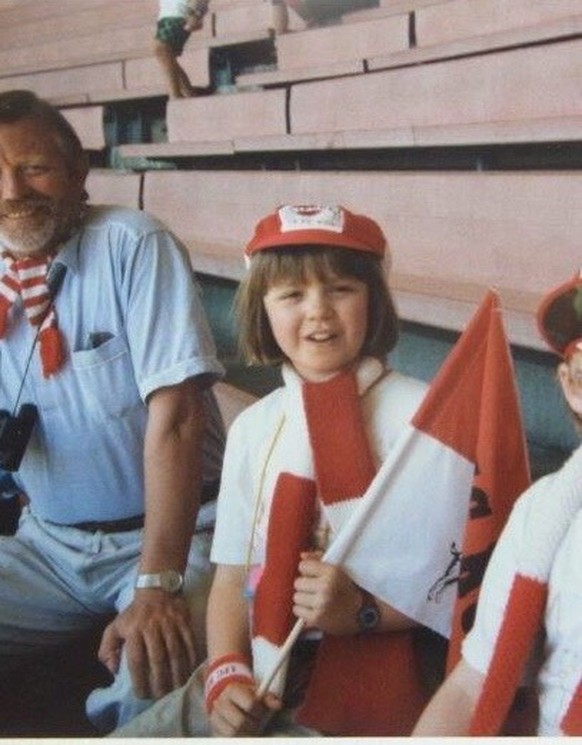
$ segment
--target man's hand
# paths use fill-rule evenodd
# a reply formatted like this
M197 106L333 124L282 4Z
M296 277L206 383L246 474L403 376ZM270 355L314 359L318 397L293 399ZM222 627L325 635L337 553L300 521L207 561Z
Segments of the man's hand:
M255 687L247 684L237 683L231 683L218 697L213 705L210 720L212 735L216 737L251 736L261 734L273 713L279 710L282 705L280 699L270 693L266 694L263 700L257 700Z
M154 589L137 590L133 602L108 625L103 635L99 650L99 660L114 674L118 671L122 649L124 645L135 694L139 698L159 698L185 683L196 665L196 657L190 612L183 597L169 594L162 590Z

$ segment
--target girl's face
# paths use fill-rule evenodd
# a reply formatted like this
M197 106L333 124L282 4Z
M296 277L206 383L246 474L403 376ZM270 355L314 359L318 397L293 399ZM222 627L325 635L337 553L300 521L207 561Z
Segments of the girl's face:
M366 335L368 322L368 286L356 278L331 275L321 279L311 275L301 281L281 280L270 286L264 298L264 305L276 342L299 374L306 380L313 382L321 382L350 367L359 359Z

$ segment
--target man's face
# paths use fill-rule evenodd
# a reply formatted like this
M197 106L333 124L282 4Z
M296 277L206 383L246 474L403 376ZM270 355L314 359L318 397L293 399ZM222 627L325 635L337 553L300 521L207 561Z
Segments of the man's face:
M0 124L0 245L17 255L26 255L50 253L67 237L72 226L78 217L82 199L86 169L84 162L72 165L67 162L54 132L35 119L24 119L10 124Z

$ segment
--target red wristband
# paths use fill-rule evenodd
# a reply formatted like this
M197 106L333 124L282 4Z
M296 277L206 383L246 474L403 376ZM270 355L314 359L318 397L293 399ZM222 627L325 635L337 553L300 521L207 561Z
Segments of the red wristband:
M207 671L205 683L205 702L207 713L210 714L215 701L225 688L232 683L246 683L253 684L254 680L251 669L246 658L242 655L235 653L225 655L212 662Z

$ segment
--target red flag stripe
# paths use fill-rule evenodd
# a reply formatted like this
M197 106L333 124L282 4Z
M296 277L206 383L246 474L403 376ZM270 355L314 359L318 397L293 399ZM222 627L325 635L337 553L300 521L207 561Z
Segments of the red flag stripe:
M428 394L412 420L413 425L454 449L468 460L475 462L480 418L479 406L483 379L483 352L486 346L492 309L496 306L496 296L492 293L488 293L480 307L451 351L432 382Z

